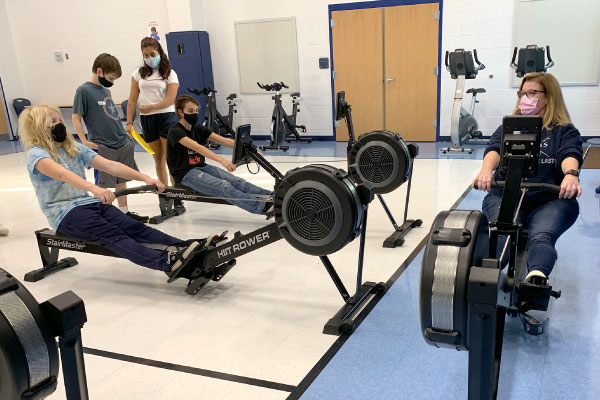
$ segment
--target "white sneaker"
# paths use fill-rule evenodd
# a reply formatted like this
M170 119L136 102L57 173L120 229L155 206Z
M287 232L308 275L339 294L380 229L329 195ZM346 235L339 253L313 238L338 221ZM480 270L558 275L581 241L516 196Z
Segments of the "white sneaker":
M525 279L526 282L531 282L535 277L539 277L544 279L548 279L547 278L544 273L538 270L531 270L527 275Z
M9 233L9 229L1 225L0 226L0 236L7 236Z

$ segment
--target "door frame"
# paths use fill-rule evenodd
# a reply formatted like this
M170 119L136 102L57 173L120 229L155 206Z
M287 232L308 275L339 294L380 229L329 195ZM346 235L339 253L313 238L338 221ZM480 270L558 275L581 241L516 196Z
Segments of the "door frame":
M1 94L0 105L2 108L1 112L5 113L8 127L10 140L13 141L17 139L14 131L8 102L7 103L2 80L0 77L0 90Z
M437 83L436 138L437 143L440 138L439 132L440 122L440 101L441 79L441 59L442 31L443 9L443 0L377 0L375 1L370 1L347 3L332 4L328 5L329 36L331 68L330 74L331 90L331 97L332 111L331 109L333 131L332 140L336 141L336 124L335 115L336 97L334 85L333 71L335 71L334 65L333 54L332 25L331 27L332 11L340 11L362 9L390 7L396 6L424 4L438 3L440 16L439 20L438 49L438 57L437 66L438 70Z

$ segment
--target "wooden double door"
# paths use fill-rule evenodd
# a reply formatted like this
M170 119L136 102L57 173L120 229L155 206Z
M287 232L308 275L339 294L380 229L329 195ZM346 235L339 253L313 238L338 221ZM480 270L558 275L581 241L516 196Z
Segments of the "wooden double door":
M421 4L337 11L332 11L332 43L335 93L345 90L347 103L352 106L354 131L357 136L371 131L384 129L399 133L408 141L435 141L436 137L439 37L439 3ZM348 140L347 128L342 121L336 129L336 141Z

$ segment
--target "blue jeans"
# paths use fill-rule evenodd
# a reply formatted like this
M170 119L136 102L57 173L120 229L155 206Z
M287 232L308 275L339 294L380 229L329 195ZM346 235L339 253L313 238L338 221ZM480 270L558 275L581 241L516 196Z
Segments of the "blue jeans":
M206 164L204 167L195 167L186 174L181 183L199 192L215 197L226 198L228 202L254 214L263 214L265 206L264 197L261 202L259 196L272 195L273 192L259 187L250 183L245 180L234 175L223 169Z
M525 198L517 219L528 228L528 258L527 267L528 271L537 270L543 272L545 276L549 276L555 264L557 257L555 246L557 239L572 226L578 218L579 210L579 205L576 200L558 199L539 204L535 202L535 198ZM482 210L490 222L498 217L501 200L501 196L490 193L483 199ZM506 240L506 236L500 236L498 241L497 256L499 257ZM502 261L503 267L508 261L508 251Z
M176 245L181 244L181 240L163 233L131 218L113 206L98 202L76 207L66 214L56 232L81 240L96 242L136 264L155 270L170 271L171 267L168 262L168 252L148 248L141 243L147 243L167 245Z

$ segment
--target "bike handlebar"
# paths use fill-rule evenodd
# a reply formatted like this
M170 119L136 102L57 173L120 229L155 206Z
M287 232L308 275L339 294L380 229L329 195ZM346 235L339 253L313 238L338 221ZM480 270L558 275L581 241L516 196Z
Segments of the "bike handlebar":
M446 51L445 56L445 65L447 70L450 71L449 62L449 51Z
M547 52L546 53L548 61L548 62L545 66L545 68L549 68L554 66L554 63L551 57L550 52L550 47L548 44L546 47Z
M209 87L206 87L201 90L195 89L186 88L191 93L198 95L208 95L212 92L214 94L218 93L217 92L216 90Z
M279 91L283 88L288 88L290 87L286 85L282 82L276 82L272 84L262 84L258 82L257 83L258 87L265 90L266 91Z
M510 67L516 70L518 67L518 66L515 61L517 56L518 49L515 45L512 58L510 65Z
M131 194L137 194L146 193L157 192L157 186L155 185L145 185L143 186L129 188L121 190L115 191L114 192L115 197L119 197Z
M476 72L480 70L485 69L485 65L479 61L476 49L473 49L474 60L478 65L475 69Z
M536 189L542 191L553 192L558 194L560 191L560 186L551 184L543 183L520 182L520 188L532 189ZM502 188L505 187L505 181L493 181L491 185L493 187L498 187ZM476 189L478 189L478 182L475 182L473 186Z

